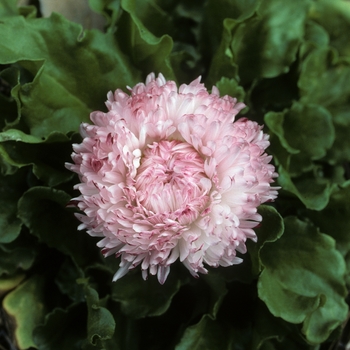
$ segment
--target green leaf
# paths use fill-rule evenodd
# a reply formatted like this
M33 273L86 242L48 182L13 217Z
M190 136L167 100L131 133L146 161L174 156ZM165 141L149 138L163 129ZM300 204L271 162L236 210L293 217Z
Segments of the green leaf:
M350 139L348 136L350 133L350 104L342 104L338 106L330 107L329 109L332 114L333 118L333 122L335 130L335 140L332 148L328 150L326 158L331 165L338 164L343 164L346 162L350 162Z
M288 110L286 110L282 112L270 112L265 115L264 119L266 124L272 132L273 133L278 137L280 143L286 151L290 154L297 154L301 151L300 150L293 148L288 142L285 136L285 131L283 126L285 117L286 113L287 115Z
M278 183L282 188L283 190L288 191L292 193L299 198L300 201L304 204L306 208L314 210L320 210L324 209L327 205L329 201L330 196L337 185L322 177L318 178L312 173L307 173L305 176L297 178L292 179L290 175L282 166L278 166L278 172L279 176L278 179Z
M32 266L35 260L36 253L36 249L32 247L16 246L11 245L11 246L3 244L5 245L0 245L0 276L5 275L12 275L18 272L18 271L29 270Z
M84 290L82 285L78 283L78 279L83 278L84 276L83 271L76 265L72 259L67 258L62 264L56 276L55 281L61 292L69 297L72 301L76 302L80 302L84 301Z
M164 285L160 286L158 281L152 275L148 280L144 281L141 276L139 271L130 272L121 279L112 284L112 299L121 303L121 308L124 313L130 317L135 318L142 318L148 316L158 316L164 314L170 306L173 297L179 290L181 286L181 280L175 278L174 274L170 274Z
M313 165L312 161L320 159L326 155L328 149L330 149L335 139L335 133L332 121L332 116L326 109L321 106L312 104L303 104L296 101L289 110L285 110L280 113L270 112L265 115L265 121L269 128L277 135L282 146L291 154L290 161L290 167L288 170L291 174L298 175L303 172L311 170Z
M333 1L331 0L320 0L313 3L310 12L310 18L322 25L329 34L330 38L330 42L333 47L337 49L340 55L346 57L349 61L350 53L350 47L348 38L346 34L350 29L350 9L348 3L338 0Z
M8 243L14 241L18 236L21 230L22 223L20 219L17 218L17 203L22 194L26 188L24 181L26 173L19 171L11 176L4 176L0 174L0 243Z
M19 130L14 129L10 129L0 134L0 141L3 141L2 146L11 160L11 164L21 167L29 165L33 165L33 172L35 176L45 184L52 187L68 181L72 179L74 175L64 167L64 163L71 161L72 146L72 142L80 142L81 138L78 134L72 135L72 140L64 134L57 132L52 132L47 138L43 139L30 135L25 134Z
M254 308L254 317L252 341L251 346L251 350L315 350L319 348L307 343L303 337L297 336L296 331L299 331L298 327L290 324L278 317L274 317L268 310L264 302L258 301Z
M224 77L222 77L215 85L219 90L221 96L228 95L237 99L239 102L243 102L245 97L245 92L244 90L238 83L235 79L231 79Z
M345 62L339 59L336 52L328 47L320 46L316 46L313 44L306 43L302 48L301 52L305 51L308 53L305 58L301 56L302 62L300 65L300 75L298 83L302 102L309 103L316 103L326 107L338 105L347 102L350 96L350 88L348 82L350 78L350 62Z
M223 27L223 21L227 18L243 21L252 16L257 9L261 1L259 0L208 0L204 9L204 17L201 28L202 34L203 45L208 52L212 55L219 46Z
M55 186L73 179L73 174L65 168L64 163L71 161L72 145L72 140L63 134L56 132L51 133L46 139L41 139L34 136L25 134L18 130L14 129L10 129L0 134L0 141L3 141L2 146L11 160L11 164L21 167L29 165L33 165L33 172L35 176L49 186ZM76 133L73 138L76 142L80 141L80 137Z
M111 313L104 307L100 306L100 302L97 291L87 285L85 287L86 299L88 307L88 324L87 322L88 339L91 344L95 346L99 344L103 345L104 341L112 338L115 330L115 322L113 317Z
M327 235L320 233L316 227L309 223L303 222L294 217L287 217L285 221L285 231L282 237L273 244L265 245L260 252L261 260L265 268L261 274L258 285L259 296L266 304L272 314L292 323L303 323L302 331L310 343L318 344L325 341L336 328L346 319L348 306L345 301L346 292L344 280L345 272L345 261L335 247L335 241Z
M320 230L320 231L329 235L335 239L338 250L345 256L350 250L350 223L349 219L350 215L350 204L349 200L350 196L350 181L346 183L335 191L330 198L328 205L321 211L314 211L308 210L306 214Z
M210 271L207 275L201 276L206 283L210 289L210 300L208 309L207 313L212 319L216 319L220 307L224 299L228 292L225 281L220 275L215 273L217 271Z
M122 0L121 2L122 8L130 14L133 18L135 23L139 29L145 28L156 37L160 37L165 34L170 34L173 28L172 21L172 16L162 9L162 6L169 6L169 4L162 4L162 1L150 0L143 1L141 0ZM146 35L145 38L150 38L150 36Z
M273 133L271 140L271 149L278 164L280 164L278 171L279 175L278 182L284 190L288 191L296 195L308 209L321 210L327 205L330 195L334 188L333 179L328 178L318 171L315 161L324 158L329 150L332 146L335 138L335 134L331 114L324 107L314 104L307 104L295 102L290 109L287 109L282 112L270 112L265 115L265 122Z
M110 0L89 0L89 4L92 10L100 14L101 14L107 19L108 23L108 27L112 30L121 14L120 1Z
M328 47L329 43L329 36L327 32L324 28L324 27L318 24L311 20L306 21L305 36L305 43L301 46L300 51L300 53L302 57L307 53L311 51L315 48L315 44L318 47ZM310 16L310 14L312 10L310 10L309 14ZM315 4L313 3L311 7Z
M90 262L100 260L100 255L98 249L95 245L96 241L84 232L77 231L78 222L71 211L65 208L70 199L69 195L63 191L49 188L37 186L30 189L23 195L18 204L18 216L34 236L38 237L41 242L45 243L50 247L56 248L63 253L72 257L78 265L84 266Z
M246 242L248 249L252 262L252 269L255 276L260 272L262 268L260 256L260 252L266 243L270 243L274 242L279 239L282 235L284 230L284 225L283 218L279 214L276 209L271 206L261 205L258 209L258 213L262 216L263 220L259 227L255 229L256 234L258 238L257 243L250 241Z
M24 279L26 277L25 274L20 273L10 277L6 276L7 277L0 277L0 298L1 298L10 291L19 285Z
M43 350L81 349L83 344L86 339L86 307L82 304L73 304L65 310L56 307L54 310L47 314L43 323L35 328L33 332L33 340L38 349Z
M306 17L310 3L309 1L301 0L291 2L283 3L277 0L262 0L256 14L248 18L234 20L232 19L225 19L224 24L225 32L218 52L226 52L239 67L239 75L243 86L258 78L272 78L284 73L288 72L290 65L295 61L299 46L303 40ZM213 59L213 65L220 65L221 61ZM223 44L229 40L229 45Z
M12 119L14 115L15 116L16 116L17 108L16 103L12 100L10 98L6 98L3 94L0 94L0 122L0 130L4 128L8 121ZM0 88L2 88L3 83L2 85L1 75L0 78Z
M276 339L281 342L287 334L287 329L283 325L280 319L273 316L262 302L258 302L257 306L255 310L254 319L255 320L254 324L252 342L252 350L264 349L264 344L265 344L272 339Z
M0 18L9 16L16 16L18 15L18 11L15 0L2 0L0 3Z
M22 104L22 118L29 128L32 134L40 137L46 136L53 131L59 131L65 133L78 130L79 124L83 121L87 121L91 110L102 109L108 91L134 84L139 81L139 75L131 66L128 60L121 52L112 33L104 34L98 31L87 31L83 33L80 26L68 21L54 13L50 18L30 19L26 20L22 17L17 17L6 19L4 24L0 26L0 35L2 39L1 64L8 64L17 62L35 77L33 81L23 85L17 92Z
M122 0L121 3L124 12L119 22L119 27L116 35L120 45L125 53L130 57L134 65L144 73L145 75L151 72L159 73L160 72L168 79L176 79L170 63L170 56L173 46L173 39L168 35L162 35L160 38L151 33L139 17L140 15L138 8L141 6L145 5L148 12L149 7L154 7L147 2L143 2L135 0Z
M244 74L253 78L259 76L259 73L254 76L249 63L254 61L254 56L258 58L260 67L261 77L274 77L287 72L291 63L295 60L298 49L304 34L305 21L310 4L310 1L300 0L281 4L279 0L263 0L257 12L261 18L261 22L256 24L255 28L252 29L247 27L247 31L245 37L257 44L257 50L250 50L250 56L247 48L248 44L242 42L239 44L235 43L231 44L234 52L236 44L239 49L236 54L240 62L247 66L242 69L239 62L240 70L240 74ZM250 60L245 62L245 57ZM257 37L252 36L256 33Z
M30 347L35 347L32 335L32 333L35 327L42 322L45 314L45 306L43 302L44 298L44 285L45 281L42 276L34 275L11 292L4 297L3 304L4 310L12 317L15 327L15 337L20 349L26 349Z
M202 73L201 66L199 62L199 56L194 47L190 45L184 44L179 44L175 52L175 48L170 56L170 60L173 71L177 81L179 85L183 83L187 84L191 81L196 79Z
M213 85L223 77L227 77L229 79L233 79L239 82L240 80L238 74L238 67L237 62L235 62L234 56L230 48L231 43L233 39L232 31L236 24L236 21L228 18L223 21L223 27L222 38L219 46L212 58L207 79L207 85Z
M178 350L220 350L229 349L227 339L224 333L222 328L218 323L211 319L209 315L204 315L198 323L194 325L187 328L181 340L175 349Z
M20 101L12 96L12 91L15 86L19 84L19 80L20 74L19 70L15 67L9 67L1 70L0 75L0 102L0 131L7 125L14 121L17 117L18 112L17 111L20 105Z
M279 112L291 107L293 102L299 99L299 91L297 87L297 83L298 73L296 64L292 64L288 73L280 75L274 78L266 78L255 80L248 91L247 102L248 106L255 112L256 116L250 116L260 124L263 124L263 115L270 111Z

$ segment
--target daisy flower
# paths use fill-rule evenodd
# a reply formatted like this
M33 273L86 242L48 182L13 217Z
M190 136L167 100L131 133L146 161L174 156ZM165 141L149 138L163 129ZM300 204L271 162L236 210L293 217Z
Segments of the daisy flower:
M277 175L274 166L270 164L271 157L264 152L269 145L268 136L256 122L243 118L235 120L236 116L245 105L228 96L221 97L216 87L209 93L199 78L178 88L174 81L166 81L161 73L157 77L152 73L147 78L145 84L139 82L128 94L119 89L108 93L107 113L99 111L91 113L92 125L85 123L81 125L82 144L73 144L72 164L66 164L67 168L79 175L81 182L74 187L82 194L73 200L82 213L76 215L81 222L79 230L87 229L87 234L103 238L97 243L105 257L115 255L121 258L120 267L112 280L117 280L140 264L144 280L149 274L157 276L160 283L164 283L170 271L170 265L179 259L194 277L207 272L205 265L213 267L228 266L242 262L235 252L246 253L246 238L256 240L254 229L262 219L257 210L259 204L276 199L278 189L270 186Z

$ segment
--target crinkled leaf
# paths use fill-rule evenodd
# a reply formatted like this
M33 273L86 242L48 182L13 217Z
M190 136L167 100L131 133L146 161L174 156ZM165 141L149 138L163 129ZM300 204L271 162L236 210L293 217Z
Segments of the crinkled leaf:
M12 96L12 89L19 83L20 71L15 67L9 67L0 71L0 131L8 124L14 121L18 114L17 109L20 104L19 100Z
M93 10L98 13L102 14L106 18L107 18L109 28L113 29L115 24L116 24L118 18L121 14L120 1L112 0L89 0L89 4L92 9Z
M294 217L287 217L285 221L285 231L282 237L272 244L265 245L260 252L261 260L265 268L261 274L258 285L259 296L266 304L272 314L292 323L303 323L303 332L309 342L318 344L326 340L334 329L338 327L345 320L348 308L345 302L346 291L344 282L345 270L344 260L339 252L335 248L335 241L330 237L319 232L317 228L311 224L303 222Z
M177 51L173 51L170 56L171 66L179 84L186 83L197 78L201 73L201 67L198 62L199 58L196 52L193 47L189 45L184 44L179 47Z
M11 99L4 96L5 95L0 94L0 113L1 117L0 122L0 130L4 128L7 122L11 120L15 115L16 117L17 107L15 101L11 100ZM0 76L0 89L1 87L1 78Z
M18 11L15 0L2 0L0 3L0 17L14 16L18 15Z
M278 137L281 144L291 155L289 173L298 175L302 172L308 171L312 169L312 161L319 159L325 156L327 151L333 144L335 137L334 128L332 122L332 117L328 110L319 105L309 104L302 104L296 101L290 109L279 113L274 112L270 112L265 115L265 121L268 126Z
M199 53L195 46L199 36L199 26L202 16L203 3L199 0L190 2L186 1L132 0L121 0L122 8L126 11L119 22L117 37L120 40L122 49L132 58L134 64L146 75L152 71L156 73L162 72L168 78L176 79L179 83L187 83L191 80L197 78L203 71Z
M20 88L18 96L22 103L21 114L22 112L22 121L24 121L33 135L44 137L55 130L64 133L74 130L77 131L81 122L87 122L91 109L82 101L78 99L71 93L50 74L44 74L44 66L42 66L32 83L29 83ZM48 114L51 118L46 118ZM49 89L50 94L46 93Z
M209 69L207 80L207 84L212 85L219 81L222 77L226 77L229 79L233 79L239 82L238 70L238 66L230 47L233 37L232 31L236 24L236 21L229 18L226 18L223 23L222 38L219 46L215 53L211 59L211 63Z
M201 317L199 322L187 327L175 349L177 350L194 349L207 349L213 350L230 349L234 350L251 349L251 328L247 325L251 323L251 319L246 323L248 318L252 316L252 305L245 304L253 296L249 293L243 294L248 290L245 288L239 288L239 284L232 285L233 294L228 294L225 298L225 302L221 307L216 321L210 315L205 314Z
M274 78L265 78L254 82L248 92L247 104L257 115L253 117L260 123L263 124L263 115L270 111L280 112L292 106L293 102L299 99L299 92L297 86L297 82L298 74L296 64L293 64L290 68L289 72L285 74L282 74Z
M30 189L23 195L18 204L18 215L33 235L38 237L41 242L45 243L50 247L56 248L63 253L70 256L80 265L84 265L95 260L99 260L100 255L98 250L95 246L95 241L84 232L77 231L78 222L71 211L65 208L70 199L69 195L63 191L50 188L37 186Z
M139 270L134 272L130 272L121 279L112 284L112 299L121 303L122 311L127 315L133 318L142 318L148 316L158 316L164 314L170 306L173 297L179 290L182 284L181 280L177 279L171 274L168 277L165 284L160 287L159 283L155 277L151 276L148 280L145 281L141 278Z
M311 20L306 21L305 36L304 38L305 42L301 47L300 49L300 53L303 57L303 55L312 51L315 47L315 45L318 47L328 47L329 43L329 36L327 32L324 28L324 27Z
M22 224L21 220L17 216L17 203L22 194L26 188L25 180L26 172L20 171L11 176L4 176L0 174L0 243L7 243L11 242L16 239L20 232Z
M322 25L329 34L331 45L338 50L339 54L349 60L350 58L350 46L347 33L350 31L350 7L348 2L339 0L331 1L333 0L319 0L314 2L313 3L310 12L310 18Z
M242 255L243 262L237 265L234 265L222 268L215 268L207 267L208 271L208 275L215 275L214 281L219 275L222 280L226 282L239 282L248 284L252 283L256 276L252 272L252 263L250 257L247 255ZM247 247L250 244L248 243Z
M270 145L267 152L272 155L273 155L276 166L281 165L285 169L289 169L290 167L290 162L291 154L281 143L278 136L273 132L270 132L270 139L269 137ZM284 140L284 133L283 128L279 128L282 132L282 137ZM292 150L296 152L298 150L294 150L288 145L289 150Z
M86 285L85 288L86 298L88 309L88 320L87 324L88 338L89 342L93 345L103 345L104 341L112 338L115 330L115 322L113 317L111 313L104 306L100 306L100 302L98 294L94 289Z
M350 63L344 62L337 58L336 52L328 47L320 46L316 46L307 42L302 48L303 51L310 51L302 61L300 68L300 75L298 83L301 97L301 101L308 103L316 103L326 107L337 105L346 102L350 96L350 88L348 82L350 78Z
M174 50L177 51L179 46L184 45L190 47L193 55L199 57L201 56L201 52L199 52L198 45L200 38L200 26L203 19L204 11L203 0L195 0L190 2L185 0L171 0L167 2L160 0L156 0L157 5L164 11L167 13L167 17L171 20L171 26L165 27L169 28L169 32L163 29L162 33L167 33L171 35L174 41ZM161 24L159 28L164 28Z
M12 275L19 271L27 270L31 268L35 260L36 253L36 249L34 247L14 246L10 246L5 244L0 246L0 276L5 275Z
M56 276L55 281L61 292L66 295L75 302L80 302L84 301L84 290L82 285L78 283L78 279L83 278L84 275L81 269L70 259L66 259L61 266Z
M187 328L181 340L175 349L178 350L200 350L204 349L219 350L229 349L227 336L226 337L222 328L217 322L211 319L208 315L204 315L198 323L194 325Z
M99 302L104 304L113 317L115 324L115 329L113 337L107 339L103 341L103 349L108 350L116 350L131 349L129 350L137 349L136 345L140 337L140 334L136 333L136 329L133 328L133 321L127 318L121 313L119 304L114 302L108 298L104 298L104 300ZM86 342L83 347L84 350L93 350L100 347L91 344L91 342Z
M266 243L274 242L279 239L282 235L284 230L284 225L283 218L279 214L276 209L270 206L263 205L259 207L258 212L263 218L262 222L259 227L255 229L256 234L258 238L257 242L248 241L246 242L248 249L252 262L252 269L254 274L257 275L262 269L260 256L260 252Z
M299 198L300 201L304 204L306 208L314 210L321 210L325 208L328 203L330 197L336 185L327 179L323 177L315 177L314 173L309 173L302 177L292 179L290 175L281 165L278 168L279 179L278 177L278 183L284 190L292 193Z
M15 173L18 169L17 164L14 162L12 160L7 153L4 147L0 144L0 173L3 175L10 175Z
M25 275L21 273L9 277L7 276L0 277L0 298L1 298L7 293L11 290L18 286L24 279L25 277Z
M162 2L163 1L149 0L144 1L140 0L122 0L122 8L129 13L130 13L133 18L135 23L140 29L144 26L151 33L156 37L160 37L165 34L171 34L172 30L172 16L162 9ZM148 35L144 38L151 38ZM166 6L170 4L163 4Z
M61 183L69 181L74 175L65 168L64 164L71 160L70 156L72 152L72 140L68 137L61 133L53 132L45 139L38 138L34 136L25 134L18 130L14 129L10 129L0 134L0 141L7 141L2 143L3 148L11 159L11 163L20 167L29 165L33 165L33 172L35 176L49 186L56 186ZM73 141L80 142L80 138L77 134L73 136Z
M349 139L350 131L350 104L340 104L342 105L331 107L329 108L331 113L332 113L335 132L335 140L332 148L328 150L326 158L331 164L343 164L346 162L350 162L350 137Z
M298 49L303 37L306 17L309 6L309 1L301 0L290 2L281 2L277 0L262 0L256 14L244 20L240 19L234 20L226 19L224 25L226 32L223 37L219 51L226 52L226 55L230 55L239 68L239 75L242 81L242 85L252 82L254 79L263 77L270 78L288 72L290 64L295 60ZM231 39L229 44L223 49L223 44L227 39ZM213 61L217 65L221 63L218 61Z
M32 333L35 327L42 322L45 314L45 306L43 302L44 298L44 286L45 280L40 275L34 275L11 292L7 294L3 301L3 306L8 315L12 317L15 327L15 337L20 349L27 349L30 347L35 347L32 335Z
M260 301L258 301L254 309L254 319L251 350L316 350L315 346L308 344L301 336L295 336L295 332L298 328L295 326L290 324L278 317L274 317L269 311L264 303Z
M290 145L286 139L285 135L285 131L283 127L285 116L288 110L283 111L285 112L270 112L266 114L264 119L271 132L275 134L278 138L280 143L285 149L289 154L297 154L301 151L299 150L294 148Z
M252 16L257 9L261 1L259 0L208 0L204 9L204 19L201 28L205 48L207 52L213 54L218 47L220 42L219 41L222 33L223 23L224 19L229 18L242 21Z
M278 170L279 176L278 181L284 190L291 192L297 196L307 208L318 210L322 210L327 204L331 193L334 187L333 178L327 178L322 172L318 172L315 160L324 158L327 152L332 146L335 138L335 134L331 115L328 110L319 105L313 104L306 104L295 102L290 109L287 109L282 112L270 112L265 115L265 121L273 134L271 138L271 148L276 160L280 165Z
M22 117L30 129L31 133L38 136L46 136L53 130L65 133L72 130L76 131L81 121L87 121L91 110L102 109L108 91L134 84L139 80L139 75L131 66L128 60L121 52L112 33L106 34L96 31L85 31L83 34L80 26L66 20L61 16L54 14L49 18L26 20L22 17L15 17L7 20L0 26L1 46L2 44L0 63L5 64L18 62L35 77L33 81L22 86L18 91L18 95L22 103Z
M245 92L243 88L244 87L239 86L238 82L234 79L230 79L225 77L223 77L214 85L219 89L221 97L222 96L227 95L231 96L235 98L240 102L243 102L245 97Z
M203 74L203 66L201 60L201 55L198 51L196 45L199 35L199 27L202 16L203 1L199 0L189 2L182 0L179 1L175 0L166 1L152 0L145 1L141 0L123 1L123 6L133 19L134 23L141 29L140 33L145 41L141 46L137 44L138 40L131 39L134 43L134 47L138 46L137 50L145 50L152 54L153 58L153 62L146 63L149 70L145 70L145 65L138 67L147 75L152 69L155 73L162 72L167 76L175 76L179 84L186 83L197 78L199 75ZM159 62L159 57L151 52L161 52L164 57L164 62ZM170 36L172 39L170 56L168 51L163 51L159 49L168 47L170 42ZM127 49L128 45L126 41L122 48L129 50L129 55L133 55L133 48ZM158 48L150 46L159 41ZM125 15L122 21L126 20ZM121 40L126 39L121 36ZM123 33L125 29L121 28ZM144 46L148 43L148 47Z
M37 17L38 13L38 10L36 6L34 5L29 5L29 2L27 2L27 5L22 4L22 6L19 6L18 11L20 15L24 17L29 19L33 19Z
M257 44L258 52L254 52L260 62L260 74L264 77L273 77L288 71L291 63L295 60L299 45L304 34L305 21L310 4L310 1L300 0L291 2L283 3L277 0L263 0L259 6L258 13L261 18L262 26L260 23L255 26L252 33L248 33L251 29L247 29L248 40L253 40L253 43ZM242 73L240 67L240 74L244 74L251 77L253 72L249 72L250 68L248 64L253 59L249 56L249 62L244 62L244 58L240 54L248 53L247 44L239 43L240 51L235 50L235 43L232 44L232 49L237 52L237 57L239 61L239 66L246 65L242 69ZM251 35L255 32L256 38ZM244 68L247 72L243 72ZM259 73L254 76L259 76Z
M350 220L349 222L350 214L350 183L349 181L333 193L327 206L321 211L307 211L307 215L322 232L331 236L336 240L337 248L341 251L343 255L350 251Z
M137 6L137 4L142 4L136 0L122 0L121 3L124 12L119 22L120 27L119 27L116 35L122 49L131 59L133 63L138 69L142 70L145 75L151 72L157 73L162 72L167 79L176 79L170 64L170 56L173 46L173 42L170 36L166 35L161 36L160 38L151 33L139 17ZM142 2L147 8L152 5L148 2Z
M226 296L228 291L226 287L226 283L224 279L218 274L217 275L213 270L212 273L207 274L209 275L202 276L207 285L209 286L210 292L209 306L207 311L209 316L214 320L217 316L218 312L224 298Z
M35 328L33 332L33 339L35 344L39 349L44 350L81 349L82 346L86 338L86 316L87 318L86 307L82 304L73 304L66 309L66 310L58 308L47 314L43 323Z
M346 284L349 289L350 285L350 251L346 254L345 259L347 268L347 272L345 280L346 280Z
M252 350L264 349L264 344L265 344L272 339L277 339L278 341L282 341L288 332L279 319L275 317L271 314L263 303L259 302L257 305L255 312L255 319L252 340Z

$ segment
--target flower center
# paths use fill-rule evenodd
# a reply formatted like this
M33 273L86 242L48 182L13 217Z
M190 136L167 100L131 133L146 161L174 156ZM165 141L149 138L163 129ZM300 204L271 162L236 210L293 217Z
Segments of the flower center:
M182 224L186 224L195 220L199 214L205 207L209 198L208 194L211 188L211 182L204 173L204 161L193 147L187 143L173 140L174 141L161 141L148 146L143 155L142 160L135 179L136 181L137 203L153 214L167 214L170 219L176 220Z

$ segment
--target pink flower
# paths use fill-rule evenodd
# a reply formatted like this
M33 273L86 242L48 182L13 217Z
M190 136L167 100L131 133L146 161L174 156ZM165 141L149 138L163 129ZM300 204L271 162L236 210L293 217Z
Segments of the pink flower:
M149 273L157 276L160 283L164 283L169 273L171 264L179 259L195 278L200 273L207 273L204 264L214 267L239 264L242 260L236 256L236 251L246 253L245 240L249 238L256 241L254 229L262 219L256 210L260 204L275 199L277 195L277 188L269 187L276 175L274 166L269 163L272 157L263 152L269 144L268 137L257 123L244 118L234 121L236 115L245 105L228 96L220 97L218 89L214 86L210 95L199 78L188 85L184 84L178 89L174 81L166 81L162 74L157 77L152 73L146 78L146 84L140 83L130 90L131 96L120 90L108 93L107 114L99 111L91 113L91 119L94 125L82 124L81 133L84 138L82 144L73 144L74 152L72 158L75 164L67 164L67 168L79 174L81 182L75 186L82 194L73 200L84 214L76 214L81 222L79 229L86 229L91 236L104 237L97 243L105 257L114 254L121 257L120 269L115 274L113 280L118 280L131 269L141 264L142 275L145 280Z

